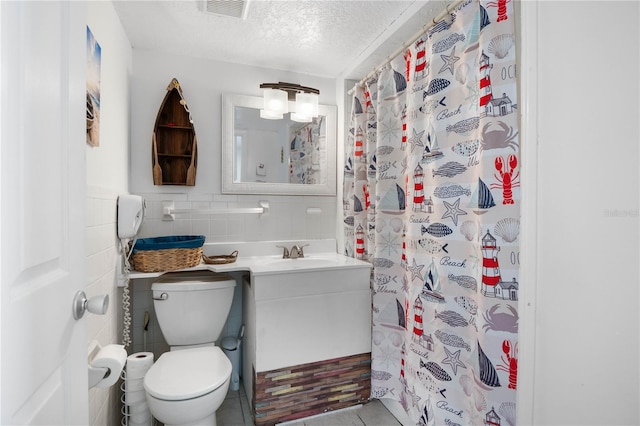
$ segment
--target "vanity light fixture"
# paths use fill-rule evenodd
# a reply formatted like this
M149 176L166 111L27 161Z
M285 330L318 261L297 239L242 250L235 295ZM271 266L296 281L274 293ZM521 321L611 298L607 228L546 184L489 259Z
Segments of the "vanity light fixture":
M282 82L276 83L266 83L260 84L260 88L263 89L264 106L260 113L260 117L268 119L282 119L284 114L291 112L291 120L299 122L310 122L314 118L318 116L319 98L319 90L309 87L302 86L297 84ZM295 101L295 111L289 111L288 110L288 101Z
M273 119L282 119L284 114L288 112L288 93L282 90L273 88L274 89L265 88L263 91L264 103L263 110L259 111L262 118Z

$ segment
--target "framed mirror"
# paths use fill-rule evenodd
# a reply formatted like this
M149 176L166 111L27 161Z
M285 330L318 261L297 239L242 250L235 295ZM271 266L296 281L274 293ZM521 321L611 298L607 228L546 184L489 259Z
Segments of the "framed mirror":
M260 118L260 110L263 106L263 99L259 97L231 94L223 94L222 127L222 192L226 194L316 195L336 195L336 107L323 105L319 106L319 116L308 123L300 123L292 121L287 113L281 120L271 120ZM290 109L293 109L294 102L290 102Z

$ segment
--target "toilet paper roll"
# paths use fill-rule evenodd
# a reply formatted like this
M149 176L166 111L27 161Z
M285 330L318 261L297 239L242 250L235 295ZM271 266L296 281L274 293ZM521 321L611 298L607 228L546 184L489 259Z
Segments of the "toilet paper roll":
M130 416L132 417L136 415L143 415L147 413L150 413L150 411L146 402L146 401L128 407Z
M96 385L96 387L105 388L114 385L118 380L127 360L127 354L123 345L110 344L102 348L90 362L91 366L100 368L105 367L109 369L109 374L99 382Z
M146 403L146 393L143 388L142 390L134 391L130 391L125 393L125 404L128 405L132 405L144 402Z
M128 356L126 359L126 375L127 379L136 379L143 378L146 373L153 364L154 360L154 355L150 352L139 352Z
M129 425L127 426L152 426L153 419L151 418L142 422L135 422L130 419L129 420L127 424Z
M154 355L150 352L138 352L127 357L126 367L125 392L125 404L130 405L142 401L146 401L145 397L141 397L139 393L145 394L143 384L144 376L153 364L154 360Z
M147 425L151 425L152 418L150 414L144 418L134 419L132 416L129 420L128 426L135 425L140 425L142 424Z
M152 417L151 413L146 403L140 403L142 404L137 404L133 406L129 407L129 417L130 423L141 423L148 422Z
M137 391L144 390L143 384L144 378L141 378L137 379L130 379L126 381L125 390L125 391L132 392Z

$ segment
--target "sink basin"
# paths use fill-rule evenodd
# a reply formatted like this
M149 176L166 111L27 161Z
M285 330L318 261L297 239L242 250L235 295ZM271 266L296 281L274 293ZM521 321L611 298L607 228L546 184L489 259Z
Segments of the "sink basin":
M277 265L281 267L287 267L295 269L302 268L333 266L337 265L339 263L334 259L323 257L305 257L303 258L289 259L285 259L281 258L269 260L266 262L269 264Z
M261 274L284 273L295 271L308 270L341 269L357 267L370 267L370 265L361 261L338 254L332 253L311 253L302 258L290 259L292 258L284 259L280 256L261 256L253 258L251 269L254 274Z

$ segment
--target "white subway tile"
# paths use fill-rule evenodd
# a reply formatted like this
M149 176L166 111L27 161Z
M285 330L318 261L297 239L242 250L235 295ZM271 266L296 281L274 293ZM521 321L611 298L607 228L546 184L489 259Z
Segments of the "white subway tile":
M209 202L213 200L214 195L212 194L193 193L189 193L188 195L187 193L187 198L189 201L196 202Z
M151 227L152 225L151 232L151 237L167 236L174 235L173 230L173 222L167 221L157 220L153 220L155 221L150 221Z
M191 235L192 233L192 221L188 220L176 219L173 225L173 229L175 233L175 235Z
M218 215L210 220L210 232L209 234L212 240L219 241L227 235L227 222L226 218L222 215Z
M193 220L192 223L192 231L193 235L203 235L206 237L210 235L210 224L209 220L204 219L206 220Z
M115 200L102 199L100 203L100 225L105 224L112 223L112 224L116 222L116 204Z
M87 207L86 216L86 226L94 226L99 224L101 216L100 209L100 201L94 198L88 198L86 203Z

